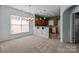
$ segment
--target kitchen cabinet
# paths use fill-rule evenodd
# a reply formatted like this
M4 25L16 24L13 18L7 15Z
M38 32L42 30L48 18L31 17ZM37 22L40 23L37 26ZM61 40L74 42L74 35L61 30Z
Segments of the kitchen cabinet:
M47 26L48 24L48 19L47 18L43 19L45 18L39 16L35 16L35 26Z

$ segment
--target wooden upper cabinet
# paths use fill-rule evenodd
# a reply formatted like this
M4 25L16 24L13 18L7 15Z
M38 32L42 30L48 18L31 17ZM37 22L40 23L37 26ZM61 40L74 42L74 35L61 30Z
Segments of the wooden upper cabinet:
M35 25L38 25L38 18L36 16L35 21Z
M35 26L47 26L48 24L48 20L43 18L44 17L40 17L36 16L35 19Z
M42 17L42 21L41 19L42 22L42 25L45 25L45 21Z
M48 24L48 20L46 18L45 20L45 26L49 25Z
M42 21L42 25L45 26L49 25L48 24L48 20L47 19L43 19Z

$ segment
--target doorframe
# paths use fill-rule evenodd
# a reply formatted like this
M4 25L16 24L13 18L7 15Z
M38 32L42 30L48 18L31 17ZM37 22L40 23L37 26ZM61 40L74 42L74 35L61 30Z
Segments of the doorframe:
M73 13L72 16L72 42L75 43L75 13Z

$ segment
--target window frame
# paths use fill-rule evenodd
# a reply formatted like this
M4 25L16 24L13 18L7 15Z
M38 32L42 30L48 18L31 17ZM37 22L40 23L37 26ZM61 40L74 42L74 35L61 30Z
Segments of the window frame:
M28 22L29 21L28 27L29 26L28 30L29 30L28 32L23 32L22 29L22 18L21 20L21 24L19 24L21 27L21 32L17 33L12 33L12 29L11 24L12 26L11 21L11 17L14 16L24 18L25 17L15 15L10 15L10 34L12 35L17 34L28 33L30 32L30 25L30 21L26 16L25 19L26 17Z

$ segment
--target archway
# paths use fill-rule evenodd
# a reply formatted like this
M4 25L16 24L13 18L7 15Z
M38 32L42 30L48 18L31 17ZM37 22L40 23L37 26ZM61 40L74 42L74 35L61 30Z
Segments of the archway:
M72 13L73 15L73 10L74 10L76 6L72 6L68 8L63 12L63 18L62 16L63 21L62 19L63 25L62 23L63 27L62 30L63 28L63 37L62 35L63 39L63 42L67 42L72 43L73 41L73 34L72 36L73 32L73 29L72 31L73 25L72 26L73 21L72 18L73 20L73 16Z

